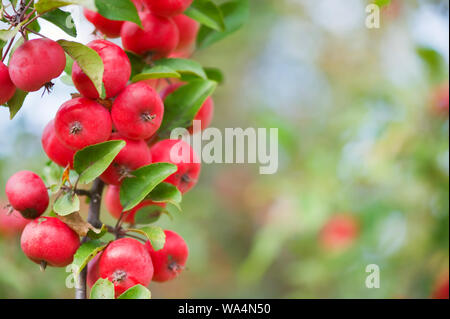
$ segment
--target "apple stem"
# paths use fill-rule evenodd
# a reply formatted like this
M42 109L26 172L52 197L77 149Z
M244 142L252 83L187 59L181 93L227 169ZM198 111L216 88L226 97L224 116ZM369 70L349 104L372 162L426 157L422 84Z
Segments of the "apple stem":
M105 184L98 177L93 183L92 187L90 191L91 195L91 200L90 202L87 221L95 228L102 228L102 223L100 220L100 216L101 200L103 191ZM87 280L87 265L80 273L77 281L78 283L75 294L75 299L87 299L86 278ZM87 236L82 239L82 243L86 243L89 239Z

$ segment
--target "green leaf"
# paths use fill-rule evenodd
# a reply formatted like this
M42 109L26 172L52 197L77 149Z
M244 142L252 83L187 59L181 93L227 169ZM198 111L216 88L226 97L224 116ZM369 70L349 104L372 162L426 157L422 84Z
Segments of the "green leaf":
M20 28L20 26L18 26L10 30L0 30L0 49L4 47L8 41L14 38L17 34Z
M104 98L103 83L103 79L104 67L102 59L96 51L82 44L76 42L64 40L58 40L58 42L69 56L76 62L83 72L87 75L94 85L101 98Z
M169 58L155 61L154 66L144 68L141 73L134 76L132 80L134 82L136 82L148 79L169 78L173 78L190 77L196 79L198 78L207 79L207 76L201 65L197 62L187 59Z
M443 81L447 75L448 69L446 62L444 58L440 53L433 49L428 47L417 47L417 53L424 63L428 73L430 80L435 83L438 83Z
M136 211L134 218L136 224L145 225L153 223L159 220L159 219L163 212L164 208L161 207L156 205L148 205L150 206L145 206Z
M142 58L135 54L131 52L127 51L125 51L130 61L132 69L131 78L142 72L142 71L147 64L144 62Z
M73 63L74 63L73 59L66 53L66 65L64 70L67 75L70 76L71 76L72 72Z
M165 112L162 124L157 134L162 138L168 137L173 129L181 127L187 128L191 125L194 118L203 104L209 96L211 96L217 86L217 82L206 80L194 80L176 90L166 98L164 102L165 108Z
M70 12L63 11L59 9L55 9L44 14L40 17L50 22L58 27L69 35L73 37L77 37L77 31Z
M182 200L182 195L178 188L171 184L167 183L161 183L154 188L147 196L146 199L150 200L156 203L171 203L181 210L180 204Z
M123 207L123 211L128 211L136 206L159 184L169 176L177 171L177 166L169 163L155 163L139 168L133 172L133 177L125 178L122 183L120 191L120 199Z
M372 2L381 8L385 6L386 6L390 5L391 1L392 0L374 0L374 2Z
M218 83L219 84L223 84L224 80L224 76L221 70L217 68L205 67L204 70L207 76L207 78Z
M185 13L187 15L192 18L196 20L200 23L211 28L221 32L225 31L225 24L221 9L214 3L210 0L195 0Z
M105 171L113 161L114 159L125 146L126 142L122 140L113 140L89 146L77 152L74 157L74 168L76 172L80 174L79 182L86 184L91 182Z
M80 210L80 202L78 197L76 194L72 194L72 192L66 192L66 193L59 197L55 202L53 206L53 210L59 215L62 216L66 216L71 214Z
M80 5L89 9L94 10L95 8L93 4L93 0L38 0L34 5L34 7L37 11L39 13L43 13L58 8L73 4L78 5Z
M107 18L111 20L126 21L133 22L142 27L142 24L135 6L130 0L113 0L115 1L107 0L95 0L95 4L98 10L98 13Z
M143 69L140 73L132 77L132 82L138 82L144 80L150 79L169 78L180 78L181 76L180 74L171 68L166 66L156 66L152 67Z
M145 287L139 284L130 288L123 293L117 298L119 299L151 299L151 292Z
M92 239L99 239L103 237L108 231L107 225L103 224L99 232L95 232L91 229L88 231L87 236Z
M16 87L16 91L12 98L7 102L7 107L9 107L10 113L10 119L12 120L16 115L23 105L24 101L28 94L28 92L23 91L17 88Z
M178 73L182 75L190 75L204 79L207 79L207 76L201 65L197 62L192 60L187 59L175 58L169 58L165 59L161 59L154 62L155 67L161 66L170 68Z
M157 251L163 248L165 243L166 236L163 229L161 227L157 226L147 226L137 229L130 229L126 231L129 232L135 232L145 236L150 242L154 250Z
M74 265L74 274L77 275L83 270L91 259L92 259L108 245L98 240L92 240L86 242L80 246L74 256L73 260L72 265Z
M249 13L249 4L248 0L235 0L224 3L220 6L225 22L225 32L219 32L206 26L202 26L199 31L197 38L197 45L199 49L205 48L209 46L214 43L219 41L241 28L248 19Z
M115 295L115 291L113 283L106 279L101 278L97 280L97 281L92 287L90 294L90 299L114 299Z

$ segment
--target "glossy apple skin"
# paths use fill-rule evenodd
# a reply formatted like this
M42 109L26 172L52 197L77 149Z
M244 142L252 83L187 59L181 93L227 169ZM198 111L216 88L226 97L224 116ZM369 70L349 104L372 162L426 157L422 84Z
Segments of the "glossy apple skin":
M106 108L92 100L84 98L76 98L66 102L61 106L56 115L54 124L57 137L66 147L74 150L78 150L87 146L107 141L111 135L112 123L110 114Z
M140 13L141 20L144 28L143 30L137 25L131 22L125 22L122 28L121 33L122 43L125 50L130 51L138 55L146 56L150 55L152 60L154 60L166 57L176 48L179 42L179 32L177 26L171 19L155 15L146 10Z
M26 256L34 262L39 264L44 260L49 266L58 267L64 267L72 263L74 255L80 244L79 236L70 228L64 223L57 218L53 217L40 217L27 224L21 236L21 247Z
M118 132L123 136L127 138L137 140L144 139L148 139L154 135L161 125L164 113L164 105L158 93L150 86L143 82L138 82L128 86L114 101L111 111L111 114L114 125Z
M0 105L4 104L10 100L13 96L15 94L16 88L10 77L8 67L0 61Z
M109 38L116 38L120 37L120 33L122 25L123 25L123 21L117 21L108 19L104 17L97 12L88 9L84 9L83 13L87 20L93 24L97 30Z
M163 248L157 251L155 251L149 241L146 242L146 247L149 252L153 262L154 270L153 281L160 282L166 282L175 279L184 269L189 253L188 246L182 237L173 231L165 230L166 240Z
M5 188L5 192L12 207L21 213L24 218L30 219L34 219L42 215L47 209L49 202L49 195L46 186L40 177L36 174L30 171L20 171L11 176L8 181Z
M0 203L0 237L12 238L21 233L26 225L31 221L23 217L18 211L14 210L10 213L8 209L4 207L4 203Z
M70 168L73 168L73 163L74 159L75 151L67 147L57 138L54 126L54 120L51 120L44 129L43 134L41 140L42 145L45 152L50 159L57 164L62 167L66 167L68 164Z
M107 190L105 196L105 205L107 209L114 218L118 219L123 211L123 207L120 201L120 186L110 185ZM135 222L135 216L137 212L141 209L146 207L155 205L164 208L166 204L160 203L156 203L149 200L144 200L134 208L130 211L124 212L124 221L134 226Z
M9 71L11 79L17 88L27 92L32 92L37 91L52 80L60 76L66 65L66 58L65 53L61 46L56 42L49 39L35 39L27 41L14 52L9 63Z
M183 13L188 7L192 4L193 0L144 0L147 6L153 13L161 16L170 17Z
M104 66L103 82L106 94L106 98L112 98L119 94L126 86L131 76L131 64L127 55L118 45L106 40L95 40L86 45L98 53L103 62ZM84 97L92 99L98 99L100 96L93 83L81 69L75 61L72 68L72 79L76 88Z
M110 243L97 259L93 259L88 268L88 283L91 287L99 278L106 278L114 283L115 293L115 297L119 296L128 289L138 284L145 286L149 285L153 276L153 264L149 254L145 246L135 239L129 238L121 238Z
M178 15L173 17L174 24L175 23L179 31L179 42L174 52L188 52L192 53L195 48L195 44L198 32L200 28L200 24L195 20L183 14Z
M212 121L214 113L214 103L212 97L208 97L204 103L199 110L194 118L194 120L202 122L200 123L201 131L209 127ZM168 96L174 92L179 88L185 84L183 83L174 83L167 87L161 91L161 97L164 101ZM189 126L188 131L193 135L193 126Z
M152 159L153 163L158 163L162 162L171 163L177 166L177 171L168 177L165 181L177 187L182 194L186 193L196 185L200 174L201 166L199 159L195 152L189 144L181 140L163 140L158 142L151 147ZM176 158L171 157L175 154ZM170 154L173 150L174 154Z
M133 171L143 166L151 164L151 154L149 149L144 140L132 140L124 137L117 133L113 133L110 140L121 140L126 142L126 145L115 158L113 162L101 176L101 178L105 183L113 185L120 185L123 179L131 175Z

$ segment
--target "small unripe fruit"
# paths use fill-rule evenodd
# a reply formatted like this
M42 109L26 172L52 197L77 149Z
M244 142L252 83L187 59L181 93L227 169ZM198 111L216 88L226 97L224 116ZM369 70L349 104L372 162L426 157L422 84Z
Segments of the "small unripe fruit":
M126 142L126 146L122 149L108 168L101 176L101 178L105 183L115 185L120 185L123 179L131 176L133 171L143 166L151 164L151 155L147 144L142 140L132 140L121 136L117 133L114 132L110 140L122 140Z
M27 41L14 52L9 63L9 71L12 82L21 90L29 92L38 91L40 88L49 83L63 72L66 65L66 58L65 53L61 46L56 42L49 39L35 39Z
M155 14L162 16L171 17L182 13L191 5L193 0L145 0L147 7Z
M153 276L153 265L149 254L145 246L135 239L129 238L121 238L110 243L97 260L93 260L94 262L92 266L88 268L93 274L88 281L88 285L94 283L100 278L106 278L114 284L116 298L128 289L138 284L148 286ZM100 277L95 278L96 274Z
M43 148L48 157L54 162L60 166L65 167L69 165L70 168L73 168L73 163L74 159L75 151L64 146L61 141L57 138L54 126L54 119L47 124L44 130L41 140Z
M179 40L179 33L176 25L171 19L158 16L146 11L140 13L143 29L137 25L131 22L125 22L121 31L121 36L124 49L139 55L151 55L151 59L159 59L167 56L177 47Z
M114 97L124 89L131 75L131 65L127 55L118 45L106 40L95 40L86 45L98 53L103 62L104 66L103 82L106 94L106 98L110 98ZM93 83L85 73L81 69L75 61L72 68L72 79L77 89L83 96L92 99L98 99L99 95Z
M154 135L161 125L164 112L164 106L160 97L156 91L148 85L142 82L138 82L128 86L116 99L113 104L111 111L111 116L114 124L118 132L123 136L132 139L148 139Z
M176 278L184 268L189 254L188 246L182 237L173 231L165 230L166 240L163 248L155 252L149 240L146 242L146 246L150 254L153 264L154 270L153 281L160 282L165 282Z
M78 235L64 223L57 218L53 217L41 217L29 223L25 228L21 237L21 247L26 256L34 262L41 265L43 262L51 266L58 267L63 267L69 265L73 260L73 256L79 247L80 243Z
M88 21L92 23L96 28L98 30L108 38L116 38L120 37L120 33L122 25L123 25L123 21L110 20L104 17L97 12L86 9L84 9L84 15Z
M76 150L82 149L87 146L103 142L108 140L111 134L112 127L112 123L110 114L106 108L92 100L84 98L75 98L63 104L58 111L55 118L55 128L56 134L60 141L67 147Z
M173 17L174 24L175 23L179 31L179 42L174 52L192 52L194 49L196 40L200 25L197 21L183 14L178 15Z
M14 210L11 213L7 208L3 208L3 204L0 203L0 236L8 237L13 237L21 233L24 228L30 221L29 219L25 219L18 211Z
M178 188L181 193L185 193L194 187L197 183L201 168L201 165L197 155L190 145L181 140L171 140L169 139L160 141L151 147L152 159L153 163L165 162L175 164L177 167L177 171L168 177L165 182L172 184Z
M10 100L13 96L16 90L15 86L11 80L9 73L8 67L5 65L0 60L0 105L4 104Z
M35 173L28 171L20 171L10 177L6 185L5 192L12 207L21 213L24 218L30 219L34 219L42 215L47 209L49 202L49 197L47 189L41 178Z
M209 127L212 121L214 112L214 103L212 98L208 97L195 116L194 120L200 121L201 127L201 131ZM171 94L179 88L185 84L182 83L177 83L169 86L161 91L161 96L164 101L167 96ZM193 133L193 126L190 126L188 129L191 134Z
M333 217L326 223L322 230L320 234L320 241L323 247L328 250L333 251L339 251L344 250L353 244L359 232L359 226L357 220L353 217L349 215L340 214Z
M105 196L105 205L110 214L117 219L120 218L123 211L123 207L120 201L120 187L118 186L110 185L107 190ZM165 204L161 203L156 203L149 200L144 200L134 208L130 211L124 212L123 220L127 223L131 224L135 224L135 216L137 212L143 208L150 206L156 206L165 207ZM152 215L156 213L157 212L152 212Z

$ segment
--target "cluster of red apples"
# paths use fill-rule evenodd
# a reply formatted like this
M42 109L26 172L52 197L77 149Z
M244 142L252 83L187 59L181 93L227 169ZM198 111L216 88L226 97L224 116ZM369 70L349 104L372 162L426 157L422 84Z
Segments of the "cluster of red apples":
M124 221L133 225L136 212L143 207L153 205L164 205L145 200L129 212L124 212L120 200L120 189L123 178L132 176L133 171L150 163L168 162L176 165L178 170L164 181L176 186L181 193L187 193L197 182L200 171L200 164L192 148L181 140L159 140L155 137L164 117L164 98L184 84L179 82L167 84L165 88L155 87L156 81L145 81L129 84L131 66L127 55L122 48L109 41L103 39L90 42L87 46L99 53L104 65L103 83L107 98L101 99L92 81L75 62L72 69L73 82L79 93L60 107L54 119L46 127L42 136L43 149L51 160L62 167L73 168L75 152L88 146L111 140L122 140L127 143L100 178L108 186L104 202L111 215L119 219L123 212ZM134 0L144 27L143 30L134 23L108 20L97 13L85 10L85 16L104 36L113 38L121 36L124 48L144 58L156 59L177 56L187 57L193 52L197 32L199 27L198 23L182 14L193 0ZM21 171L12 176L7 183L5 192L9 201L11 216L17 219L18 229L22 229L21 246L25 254L33 261L44 266L64 267L70 264L80 244L79 235L57 217L43 217L49 205L48 190L42 179L35 173L28 171ZM165 230L166 240L163 249L155 251L149 241L144 244L133 238L119 238L112 242L89 263L87 283L91 286L100 278L107 278L114 284L116 297L137 283L146 286L152 281L164 282L175 278L183 269L188 256L188 248L182 237L172 231ZM10 60L9 68L0 63L0 102L4 103L13 95L16 87L28 92L36 91L48 85L62 73L66 65L66 55L58 43L45 38L27 41L15 51ZM205 129L212 119L213 103L209 97L196 117ZM171 160L170 152L176 144L187 157L175 162Z

